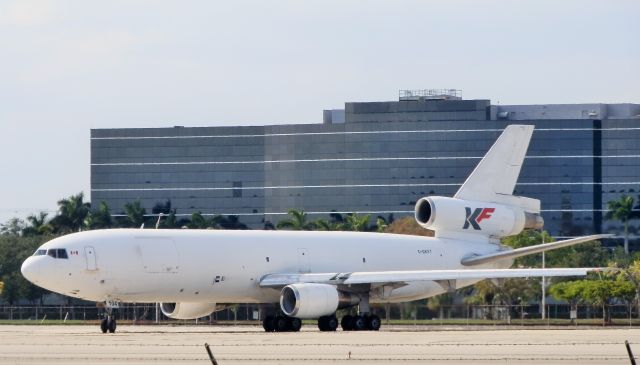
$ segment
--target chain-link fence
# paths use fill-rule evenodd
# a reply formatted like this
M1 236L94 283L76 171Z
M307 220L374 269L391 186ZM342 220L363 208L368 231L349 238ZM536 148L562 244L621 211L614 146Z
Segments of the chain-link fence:
M546 306L546 317L542 317L540 305L447 305L430 309L425 304L406 303L377 306L372 306L372 312L389 324L420 325L594 325L610 324L615 325L640 325L640 319L636 308L628 305L613 305L601 306L554 304ZM232 324L258 324L265 312L259 306L254 304L244 304L234 305L197 320L184 320L176 321L164 316L156 303L148 304L122 304L114 312L115 317L124 323L143 324ZM104 316L105 310L98 306L65 305L51 306L13 306L5 305L0 307L0 322L14 321L49 323L53 322L72 323L95 323ZM355 313L355 309L338 311L338 316L350 313Z

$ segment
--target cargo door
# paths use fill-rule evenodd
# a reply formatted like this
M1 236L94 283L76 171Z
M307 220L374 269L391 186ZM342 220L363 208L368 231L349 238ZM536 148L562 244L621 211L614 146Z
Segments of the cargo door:
M179 268L179 259L177 250L173 239L161 237L146 237L142 238L137 238L139 252L141 259L144 271L150 273L177 273Z

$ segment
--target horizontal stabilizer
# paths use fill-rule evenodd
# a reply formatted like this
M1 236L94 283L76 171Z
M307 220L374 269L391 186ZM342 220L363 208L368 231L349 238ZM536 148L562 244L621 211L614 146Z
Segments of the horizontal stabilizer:
M574 276L585 276L589 272L600 271L600 268L556 268L552 269L491 269L441 270L393 271L339 273L287 274L270 274L263 277L260 281L260 287L266 287L277 288L296 283L317 283L337 285L401 283L417 281L469 280L527 277Z
M613 235L604 234L600 234L574 238L550 243L549 243L515 249L511 250L507 250L489 254L473 256L461 260L461 264L468 266L484 264L506 259L513 259L532 254L540 253L544 251L552 250L567 247L586 242L610 237Z

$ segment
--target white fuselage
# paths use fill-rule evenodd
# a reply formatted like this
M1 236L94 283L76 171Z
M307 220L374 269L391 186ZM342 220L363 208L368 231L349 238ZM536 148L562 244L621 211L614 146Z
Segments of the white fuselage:
M279 290L258 286L262 276L274 273L345 273L361 271L425 270L466 269L459 260L472 254L487 254L501 249L496 244L393 234L350 232L185 230L113 229L76 233L51 240L42 246L40 250L65 249L69 258L56 258L43 254L28 258L22 268L24 275L39 286L65 295L94 301L155 302L267 303L278 303ZM393 290L391 295L384 298L371 297L372 302L413 300L433 296L447 291L441 285L433 281L415 282ZM503 261L473 268L507 268L511 263ZM470 285L478 280L456 282L456 287Z

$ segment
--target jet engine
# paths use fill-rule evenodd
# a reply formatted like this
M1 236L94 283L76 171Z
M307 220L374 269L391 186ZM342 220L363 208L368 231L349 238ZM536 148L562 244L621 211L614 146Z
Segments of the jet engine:
M222 309L214 303L188 302L181 302L177 303L160 303L160 308L163 314L168 317L174 319L195 319L207 316L213 312Z
M338 290L335 286L326 284L304 283L299 284L291 284L284 287L281 292L280 299L280 305L283 312L288 316L304 319L311 318L318 318L322 316L331 315L338 309L358 304L360 298L356 295Z
M434 230L437 234L445 232L474 233L499 238L518 234L525 229L541 229L544 223L542 217L536 213L527 212L518 207L493 203L477 202L451 198L434 196L422 198L415 205L415 220L424 228Z

